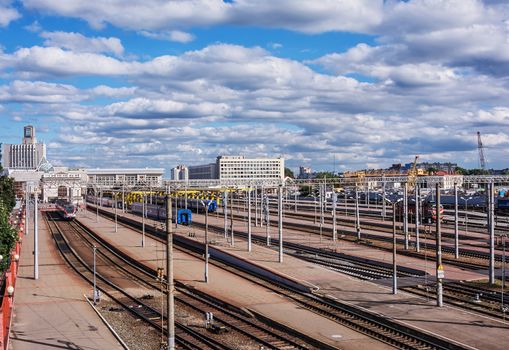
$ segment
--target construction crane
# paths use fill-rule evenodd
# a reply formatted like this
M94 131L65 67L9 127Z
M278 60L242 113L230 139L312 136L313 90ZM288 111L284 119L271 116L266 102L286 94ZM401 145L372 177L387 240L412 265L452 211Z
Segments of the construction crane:
M482 143L481 136L481 134L478 130L477 132L478 146L478 150L479 156L480 166L482 170L486 170L486 162L487 164L484 154L484 147Z
M410 170L408 172L408 178L407 183L408 181L408 187L410 191L415 187L417 174L417 162L419 157L420 156L416 155L412 166Z

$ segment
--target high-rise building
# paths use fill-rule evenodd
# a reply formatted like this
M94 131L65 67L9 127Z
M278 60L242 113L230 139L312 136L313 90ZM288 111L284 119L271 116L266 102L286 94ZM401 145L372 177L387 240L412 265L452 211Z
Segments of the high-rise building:
M32 170L36 170L40 165L46 161L46 145L43 143L38 143L35 136L35 128L29 125L24 127L24 132L22 142L22 144L3 144L2 149L2 166L9 169Z
M189 170L187 166L185 165L178 165L174 168L172 168L171 172L171 176L172 180L182 180L187 181L189 178Z

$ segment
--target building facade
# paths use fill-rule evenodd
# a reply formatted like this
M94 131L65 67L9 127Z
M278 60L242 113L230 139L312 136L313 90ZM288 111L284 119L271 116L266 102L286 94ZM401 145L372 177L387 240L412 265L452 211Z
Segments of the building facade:
M190 180L207 179L217 179L218 177L217 168L216 163L212 163L208 164L191 166L188 167L188 177Z
M171 176L172 180L178 180L187 181L189 178L189 170L187 166L185 165L179 165L174 168L172 168L171 172Z
M32 126L25 126L22 144L2 144L2 166L5 168L21 170L36 170L42 162L44 162L46 158L46 145L43 143L38 143L35 136L35 128Z
M216 165L218 174L217 178L221 180L248 179L284 179L284 158L246 158L243 156L219 156L216 161Z
M162 178L165 170L161 168L127 168L125 169L87 169L86 171L88 178L88 182L94 184L104 186L119 186L123 185L130 186L142 185L149 186L162 186L163 183Z

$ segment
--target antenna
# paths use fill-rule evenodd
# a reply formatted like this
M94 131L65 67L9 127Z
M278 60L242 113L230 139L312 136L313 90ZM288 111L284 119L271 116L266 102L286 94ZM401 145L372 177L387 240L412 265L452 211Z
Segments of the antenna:
M479 156L480 166L482 170L486 170L486 162L487 164L484 154L484 147L482 143L481 136L481 134L478 130L477 134L478 142L478 150Z

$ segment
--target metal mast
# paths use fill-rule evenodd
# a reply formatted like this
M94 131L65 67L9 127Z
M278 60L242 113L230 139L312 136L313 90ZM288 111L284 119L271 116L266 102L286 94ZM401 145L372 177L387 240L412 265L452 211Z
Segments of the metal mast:
M484 154L484 147L482 143L481 136L480 132L478 130L477 134L478 142L478 148L480 164L481 169L484 170L486 169L486 160Z

